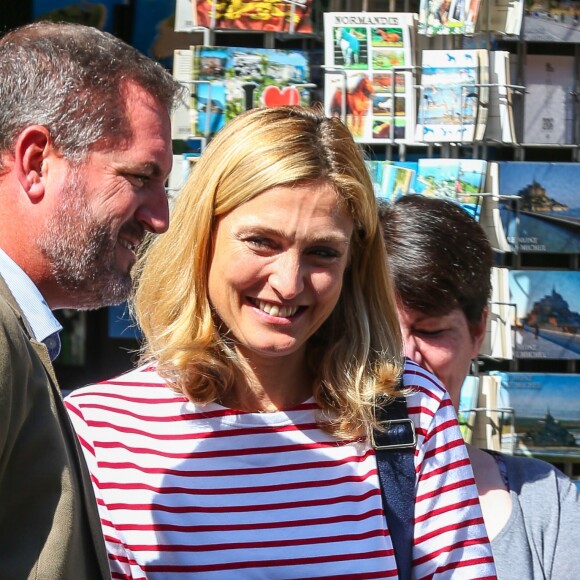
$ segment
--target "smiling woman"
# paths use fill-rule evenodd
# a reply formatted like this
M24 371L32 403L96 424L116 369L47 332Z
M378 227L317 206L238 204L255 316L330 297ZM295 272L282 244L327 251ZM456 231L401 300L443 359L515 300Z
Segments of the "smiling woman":
M218 219L208 282L208 295L219 324L227 329L234 342L236 351L252 362L250 373L264 373L272 364L277 368L282 356L286 365L304 366L307 341L330 315L337 303L342 289L342 281L349 257L349 244L353 229L353 220L344 208L337 209L337 195L331 186L323 181L300 186L271 188ZM263 404L270 410L290 407L301 402L310 394L311 382L303 377L298 385L287 385L278 379L263 395L261 403L254 399L252 388L238 393L230 391L220 399L227 404L233 403L239 409L254 410ZM260 377L256 376L250 381L260 383ZM232 269L233 263L240 265Z
M147 341L146 355L177 390L202 403L242 397L257 390L266 407L287 408L297 389L311 393L327 408L341 409L338 415L328 419L331 432L360 436L373 421L372 403L377 393L394 394L402 350L394 300L385 264L378 259L384 250L372 188L360 150L343 124L325 118L312 110L295 107L266 108L241 117L213 139L176 202L169 234L154 243L137 269L136 311ZM257 299L276 307L299 307L297 316L273 327L256 304ZM268 339L288 343L274 359L264 356ZM264 353L247 352L246 330L263 342ZM282 361L285 369L300 367L300 374L289 373L288 385L279 373ZM275 371L276 380L264 388L260 372L270 376ZM352 360L360 361L360 376L352 368ZM380 362L383 370L378 380L375 365ZM162 289L166 284L173 289L169 296Z
M493 578L494 568L466 452L449 398L436 378L418 366L403 362L401 336L373 190L361 150L339 118L324 118L320 108L281 107L251 110L227 124L204 151L175 204L169 231L151 244L137 266L136 314L146 339L141 367L115 380L77 390L67 400L72 420L83 442L94 481L114 573L120 577L289 580L295 578L384 578L397 576L397 564L383 506L375 453L369 436L375 425L375 399L407 394L408 413L417 431L414 543L413 577L430 578L459 568L465 578Z

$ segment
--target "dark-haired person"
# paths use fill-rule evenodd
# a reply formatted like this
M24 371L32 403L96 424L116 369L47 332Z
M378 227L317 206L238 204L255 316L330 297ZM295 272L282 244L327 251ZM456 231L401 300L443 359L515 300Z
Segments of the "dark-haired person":
M390 266L395 286L406 354L438 377L447 388L456 409L459 403L460 391L472 361L478 354L485 334L491 288L492 249L482 228L459 204L448 200L414 195L401 198L393 204L381 204L379 211ZM468 445L469 456L473 467L486 526L491 540L498 576L502 580L515 578L528 580L580 578L580 505L575 484L552 465L535 459L488 452Z
M41 22L12 30L0 38L0 579L79 580L111 577L90 477L66 412L51 362L59 354L59 325L51 311L62 308L90 309L125 301L132 287L130 271L135 261L135 250L147 232L161 233L168 227L168 210L164 184L172 163L170 112L182 89L160 65L112 36L87 26Z

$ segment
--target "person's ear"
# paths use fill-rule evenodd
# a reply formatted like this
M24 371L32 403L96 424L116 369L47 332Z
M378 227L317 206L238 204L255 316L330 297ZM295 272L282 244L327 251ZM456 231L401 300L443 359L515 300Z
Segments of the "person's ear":
M14 157L14 164L17 178L20 184L32 203L38 203L44 197L45 185L44 165L47 153L51 146L51 142L50 135L46 127L39 125L33 125L25 128L18 137L15 148Z
M478 355L482 345L487 329L487 323L489 315L489 308L490 307L486 306L483 311L480 319L477 323L470 325L470 328L473 341L473 345L472 358L476 358Z

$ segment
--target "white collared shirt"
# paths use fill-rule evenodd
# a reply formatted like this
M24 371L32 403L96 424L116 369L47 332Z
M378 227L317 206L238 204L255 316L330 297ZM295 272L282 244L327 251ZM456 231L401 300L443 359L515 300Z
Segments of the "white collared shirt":
M24 316L29 324L35 339L46 344L52 359L56 358L60 349L59 333L63 328L53 314L49 306L36 286L24 271L0 248L0 273L14 297Z

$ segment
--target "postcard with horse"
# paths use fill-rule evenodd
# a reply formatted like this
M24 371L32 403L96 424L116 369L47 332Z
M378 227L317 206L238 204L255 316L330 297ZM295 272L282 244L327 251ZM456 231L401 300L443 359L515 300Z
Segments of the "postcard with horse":
M415 123L415 92L413 79L414 63L412 46L414 38L416 15L409 13L335 13L324 13L325 59L325 109L328 116L341 116L358 142L367 143L413 142Z

